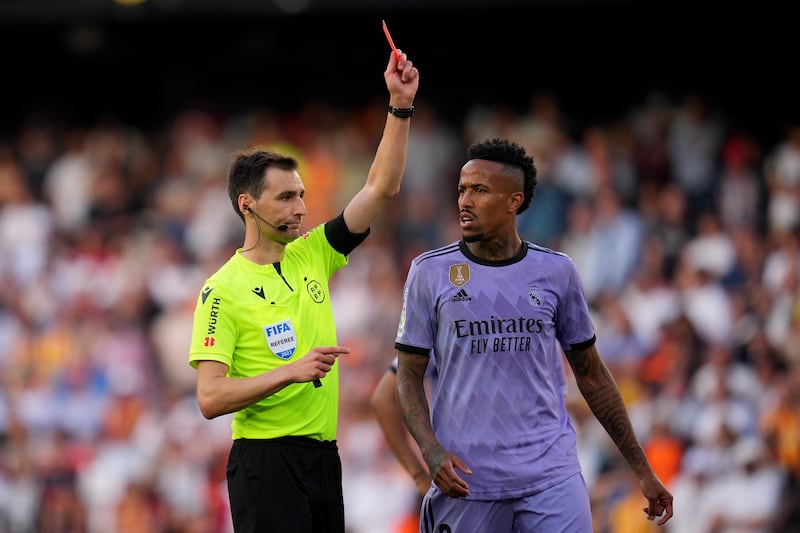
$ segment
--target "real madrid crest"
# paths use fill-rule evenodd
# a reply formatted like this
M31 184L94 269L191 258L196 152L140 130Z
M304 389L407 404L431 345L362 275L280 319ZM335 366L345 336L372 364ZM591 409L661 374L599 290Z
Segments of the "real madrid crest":
M470 279L470 273L469 264L464 263L462 264L456 264L450 266L449 277L449 281L454 285L458 287L465 285Z
M528 286L527 299L530 304L534 306L541 306L543 302L543 296L541 292L541 288L535 283L530 283Z

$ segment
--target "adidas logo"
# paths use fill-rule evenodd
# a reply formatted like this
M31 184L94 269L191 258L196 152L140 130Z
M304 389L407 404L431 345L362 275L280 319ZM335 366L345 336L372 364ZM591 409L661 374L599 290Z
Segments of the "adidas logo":
M451 302L456 302L471 301L471 297L468 295L464 289L461 289L457 294L450 299Z

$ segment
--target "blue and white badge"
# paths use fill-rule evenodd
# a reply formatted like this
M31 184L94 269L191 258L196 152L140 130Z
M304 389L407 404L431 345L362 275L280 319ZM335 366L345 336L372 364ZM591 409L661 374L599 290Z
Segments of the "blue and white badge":
M284 360L290 359L295 352L297 347L297 336L290 320L287 319L270 325L263 326L263 330L268 344L272 352L278 357Z

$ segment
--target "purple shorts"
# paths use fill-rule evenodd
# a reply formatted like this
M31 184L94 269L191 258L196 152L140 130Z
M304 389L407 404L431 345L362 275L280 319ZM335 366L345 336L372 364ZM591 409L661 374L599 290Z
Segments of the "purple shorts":
M592 520L588 491L583 476L579 473L550 488L526 497L490 501L457 499L446 496L434 484L424 498L420 515L420 533L593 533Z

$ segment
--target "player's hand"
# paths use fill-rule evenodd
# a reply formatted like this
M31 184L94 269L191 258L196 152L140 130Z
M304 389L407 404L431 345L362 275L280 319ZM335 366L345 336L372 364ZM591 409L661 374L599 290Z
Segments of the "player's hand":
M466 474L471 474L472 472L466 464L457 456L440 447L436 447L430 451L423 454L433 478L434 482L445 495L455 498L467 497L470 493L468 483L457 474L456 468Z
M673 515L673 497L655 475L643 478L640 482L641 489L643 494L648 500L648 507L643 508L643 512L647 515L648 520L652 521L658 519L657 525L661 526L667 522Z
M390 93L390 104L395 107L406 108L411 107L414 101L415 96L419 86L419 71L401 50L398 50L399 60L395 57L394 52L391 52L388 64L384 74L386 85Z
M294 382L307 382L323 378L332 368L338 356L350 352L350 348L343 346L323 346L314 348L301 358L293 363Z

